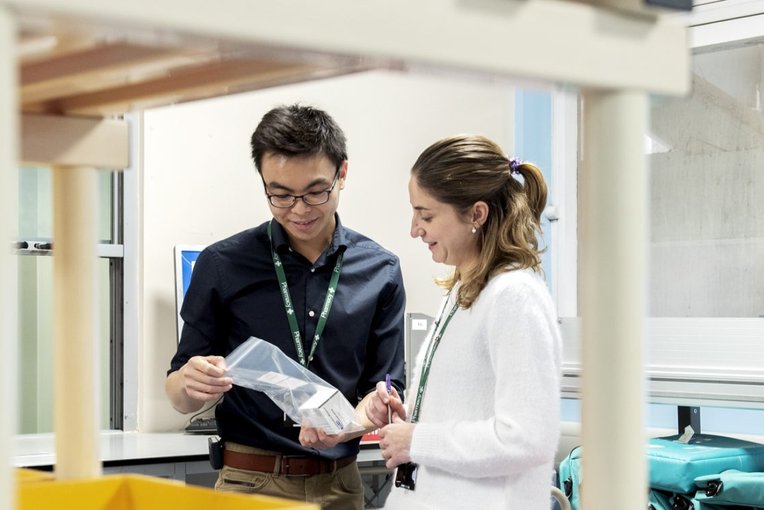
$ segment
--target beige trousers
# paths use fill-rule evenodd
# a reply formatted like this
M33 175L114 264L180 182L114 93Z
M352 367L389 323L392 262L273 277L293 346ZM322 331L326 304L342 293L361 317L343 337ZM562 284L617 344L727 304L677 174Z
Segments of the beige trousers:
M309 476L290 476L244 470L225 466L221 469L215 488L220 491L266 495L319 504L322 510L364 510L364 490L357 464L354 462L332 473ZM227 443L226 448L245 453L276 454L273 452L236 444Z

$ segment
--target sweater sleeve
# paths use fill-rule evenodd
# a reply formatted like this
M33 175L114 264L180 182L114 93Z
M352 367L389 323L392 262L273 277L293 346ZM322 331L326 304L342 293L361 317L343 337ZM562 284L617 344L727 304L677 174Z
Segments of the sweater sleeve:
M559 429L559 399L560 345L556 319L551 299L542 287L526 281L517 282L492 296L481 324L474 327L484 329L477 335L486 335L490 367L495 377L493 401L493 416L471 421L468 412L444 422L421 422L416 425L410 450L412 461L466 477L487 477L504 476L551 462L557 448Z

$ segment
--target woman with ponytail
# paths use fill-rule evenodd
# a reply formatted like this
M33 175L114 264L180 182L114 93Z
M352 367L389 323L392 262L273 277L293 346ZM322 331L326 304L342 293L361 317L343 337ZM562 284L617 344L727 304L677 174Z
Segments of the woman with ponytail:
M426 243L434 261L455 267L451 276L437 282L447 292L418 358L405 409L395 394L389 397L378 388L375 404L393 409L393 420L380 431L380 447L388 469L397 466L396 487L391 491L386 508L413 510L460 508L538 510L550 508L549 491L559 431L559 400L561 345L555 308L542 276L538 234L548 191L541 170L532 164L507 157L496 143L482 136L460 135L438 141L424 151L413 166L408 190L413 211L410 235Z

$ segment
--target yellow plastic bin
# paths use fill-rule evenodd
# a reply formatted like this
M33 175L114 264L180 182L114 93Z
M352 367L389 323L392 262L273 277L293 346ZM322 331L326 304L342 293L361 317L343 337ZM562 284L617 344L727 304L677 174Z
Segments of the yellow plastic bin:
M167 510L172 509L195 510L320 510L318 505L259 495L247 495L219 492L205 488L186 485L180 482L138 475L112 475L89 480L27 482L18 484L18 510Z
M14 470L15 474L15 479L16 483L27 483L32 482L51 481L55 479L52 473L28 468L17 468Z

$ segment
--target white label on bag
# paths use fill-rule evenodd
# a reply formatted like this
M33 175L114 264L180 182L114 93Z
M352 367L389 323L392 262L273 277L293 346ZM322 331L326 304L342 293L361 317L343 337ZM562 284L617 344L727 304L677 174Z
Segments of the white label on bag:
M291 390L303 386L307 383L299 379L274 372L266 372L257 379L260 381Z
M694 429L689 425L685 427L684 432L677 440L679 443L688 444L689 442L692 438L694 434Z

